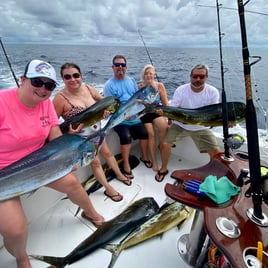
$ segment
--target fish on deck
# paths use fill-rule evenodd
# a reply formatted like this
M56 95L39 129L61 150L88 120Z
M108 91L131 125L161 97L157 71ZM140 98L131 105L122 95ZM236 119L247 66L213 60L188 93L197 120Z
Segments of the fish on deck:
M98 122L102 120L103 118L104 111L107 110L111 113L115 113L119 107L120 105L120 101L116 98L112 96L110 96L102 99L96 102L96 103L77 114L76 115L60 124L60 128L63 133L65 133L69 131L69 125L71 124L74 129L76 129L77 128L79 124L83 123L85 128L86 127L93 125Z
M137 226L143 223L153 216L159 211L159 207L155 200L151 197L146 197L136 201L128 207L121 213L117 216L101 225L96 231L83 241L67 255L64 257L59 257L36 255L31 254L30 257L46 262L52 265L57 268L62 268L69 264L71 264L81 259L95 250L104 246L112 240L119 236L131 231Z
M142 103L146 106L145 112L149 112L154 111L157 109L162 109L163 115L173 120L186 124L199 125L211 127L216 126L222 126L223 122L222 121L222 103L214 104L194 109L178 108L180 107L156 105L156 106L148 104L145 102ZM246 105L241 102L227 102L228 120L229 124L234 125L240 122L245 121L245 111Z
M74 166L81 167L89 164L95 158L95 145L90 141L78 135L70 134L65 134L48 143L38 150L17 161L0 171L0 201L2 201L31 192L66 175L71 172Z
M132 232L125 237L119 244L109 244L104 247L112 253L112 258L108 268L112 268L114 265L120 254L123 250L131 247L151 238L161 234L180 224L184 222L188 219L193 215L194 209L184 205L178 202L174 202L166 206L158 213L147 221L138 227Z

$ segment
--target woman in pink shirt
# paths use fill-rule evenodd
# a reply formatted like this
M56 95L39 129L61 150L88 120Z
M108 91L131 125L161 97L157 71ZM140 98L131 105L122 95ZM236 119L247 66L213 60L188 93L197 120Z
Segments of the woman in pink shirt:
M27 64L24 75L21 78L21 87L0 91L0 105L1 109L0 118L0 169L4 168L16 161L42 147L47 140L50 141L62 135L59 126L58 118L50 98L52 92L56 86L56 74L55 70L49 63L38 60L32 60ZM0 203L0 234L3 236L5 248L16 258L17 268L29 268L31 265L26 251L27 237L27 220L21 205L20 197L16 197ZM76 177L73 173L69 173L68 175L48 185L50 187L61 192L66 193L71 201L83 209L88 218L98 227L104 222L104 218L95 210L85 191Z

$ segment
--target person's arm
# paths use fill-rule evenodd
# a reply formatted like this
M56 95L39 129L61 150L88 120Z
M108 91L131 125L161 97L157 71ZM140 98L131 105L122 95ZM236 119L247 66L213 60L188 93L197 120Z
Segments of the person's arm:
M94 99L95 100L97 101L103 99L103 97L95 87L88 85L86 85L89 90L91 94Z
M64 100L62 96L59 93L57 94L56 95L52 101L56 112L58 117L60 117L64 112Z
M63 97L58 93L54 98L52 101L54 106L54 108L58 117L59 118L64 112L64 105L65 101ZM78 133L80 132L84 125L82 124L80 124L77 128L73 129L71 124L70 123L68 133L73 134Z
M159 92L162 105L167 106L168 106L168 99L165 87L163 83L160 83L159 86Z
M111 91L111 87L109 81L109 79L105 84L103 90L104 97L110 96L114 96L113 95Z
M48 137L48 141L51 141L56 138L62 135L62 133L59 127L60 126L53 126L50 130L49 136Z

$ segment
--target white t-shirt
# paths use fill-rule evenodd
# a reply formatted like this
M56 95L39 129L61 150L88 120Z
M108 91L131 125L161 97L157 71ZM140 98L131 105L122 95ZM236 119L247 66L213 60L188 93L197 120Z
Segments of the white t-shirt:
M200 92L197 93L192 90L191 87L190 83L188 83L178 87L174 93L170 105L171 106L183 108L193 109L213 104L219 103L219 94L218 90L214 87L206 83L204 89ZM174 124L176 124L187 130L196 131L198 130L207 129L207 127L198 125L184 124L180 122L174 120Z

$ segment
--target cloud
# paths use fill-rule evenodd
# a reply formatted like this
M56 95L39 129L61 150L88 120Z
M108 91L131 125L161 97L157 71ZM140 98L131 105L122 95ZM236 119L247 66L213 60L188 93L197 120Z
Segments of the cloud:
M23 43L83 44L94 45L142 45L138 30L140 30L148 46L188 46L186 47L218 46L218 32L216 6L216 0L134 0L130 1L124 0L102 0L98 1L88 0L49 0L45 1L25 0L10 0L1 2L0 7L1 20L0 35L6 42ZM239 46L241 41L239 25L239 20L236 1L223 0L219 1L223 8L220 8L221 28L224 33L223 46ZM246 12L247 30L250 44L254 46L262 46L267 47L268 40L267 15ZM268 0L255 0L248 3L245 8L247 10L268 14Z

